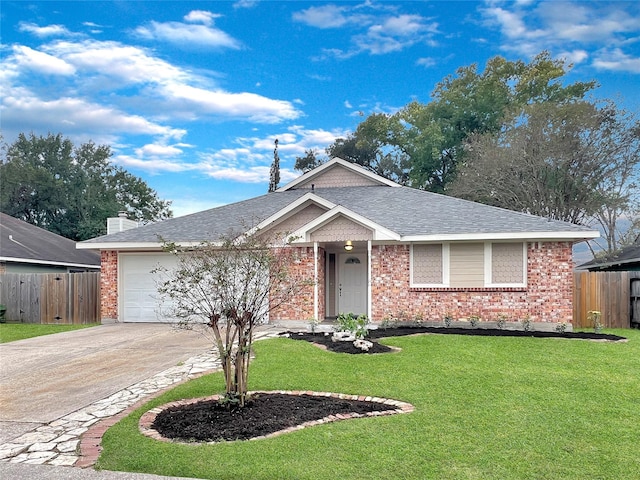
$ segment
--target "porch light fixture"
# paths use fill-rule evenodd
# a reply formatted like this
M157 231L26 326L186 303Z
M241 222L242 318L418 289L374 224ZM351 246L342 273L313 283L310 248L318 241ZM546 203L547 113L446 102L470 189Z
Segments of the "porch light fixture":
M344 246L344 249L347 251L351 251L353 249L353 245L351 240L347 240Z

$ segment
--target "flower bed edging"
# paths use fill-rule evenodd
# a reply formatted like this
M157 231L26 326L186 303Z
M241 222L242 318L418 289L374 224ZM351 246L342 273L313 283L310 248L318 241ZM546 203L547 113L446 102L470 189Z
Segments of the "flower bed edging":
M304 395L320 397L331 397L346 400L363 401L388 405L397 407L392 410L384 410L368 412L364 414L350 413L331 415L320 419L309 421L266 435L255 437L248 440L258 440L270 438L300 430L309 427L341 420L408 413L413 412L416 408L411 404L397 400L370 396L327 392L274 390L276 391L253 391L248 394L263 394ZM195 442L185 442L164 437L152 427L157 415L169 408L184 406L205 401L216 401L222 398L221 394L207 397L175 401L151 409L143 414L139 421L139 429L142 434L153 439L166 442L188 444L192 444ZM221 442L198 442L198 444L205 443L213 444Z

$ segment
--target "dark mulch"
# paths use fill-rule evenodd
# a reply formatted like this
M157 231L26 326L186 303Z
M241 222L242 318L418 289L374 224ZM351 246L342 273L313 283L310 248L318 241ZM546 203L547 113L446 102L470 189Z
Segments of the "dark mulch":
M282 334L296 340L301 340L320 345L333 352L355 354L370 354L391 352L391 348L374 341L381 338L410 335L424 333L487 336L553 338L619 341L627 339L617 335L586 332L552 332L473 328L458 328L401 326L389 328L381 328L370 330L366 340L373 341L373 347L368 351L364 351L354 346L352 342L333 342L331 334L317 333L286 332Z
M311 421L321 419L331 415L353 413L363 414L375 411L393 410L397 407L379 403L320 396L271 393L257 393L252 395L245 407L230 410L213 400L197 402L189 405L167 408L157 415L152 427L164 437L189 442L201 442L246 440L276 432Z

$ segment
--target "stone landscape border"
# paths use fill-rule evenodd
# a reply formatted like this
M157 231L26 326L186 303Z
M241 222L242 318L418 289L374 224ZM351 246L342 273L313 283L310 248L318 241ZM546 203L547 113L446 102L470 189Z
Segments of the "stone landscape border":
M412 404L396 400L378 397L327 392L274 390L276 391L257 391L247 392L250 394L265 394L302 395L360 401L383 404L397 407L396 409L375 411L364 413L348 413L332 415L319 419L305 422L282 430L265 435L251 438L250 441L271 438L305 428L343 420L408 413L414 412L415 408ZM154 408L144 413L139 420L139 429L142 434L153 439L166 442L188 444L203 443L207 444L222 443L221 441L207 442L185 442L164 437L156 430L152 426L158 414L169 408L184 406L206 401L216 401L221 399L223 395L214 395L212 396L171 402Z

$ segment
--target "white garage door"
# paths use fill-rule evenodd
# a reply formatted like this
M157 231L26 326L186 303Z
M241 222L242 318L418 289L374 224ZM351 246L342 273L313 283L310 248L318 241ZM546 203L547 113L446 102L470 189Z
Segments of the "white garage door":
M125 322L156 322L171 321L162 313L167 310L167 305L160 302L157 286L158 274L150 273L160 265L170 269L177 265L177 260L175 256L170 254L155 254L121 254L119 258L120 296L120 318Z

